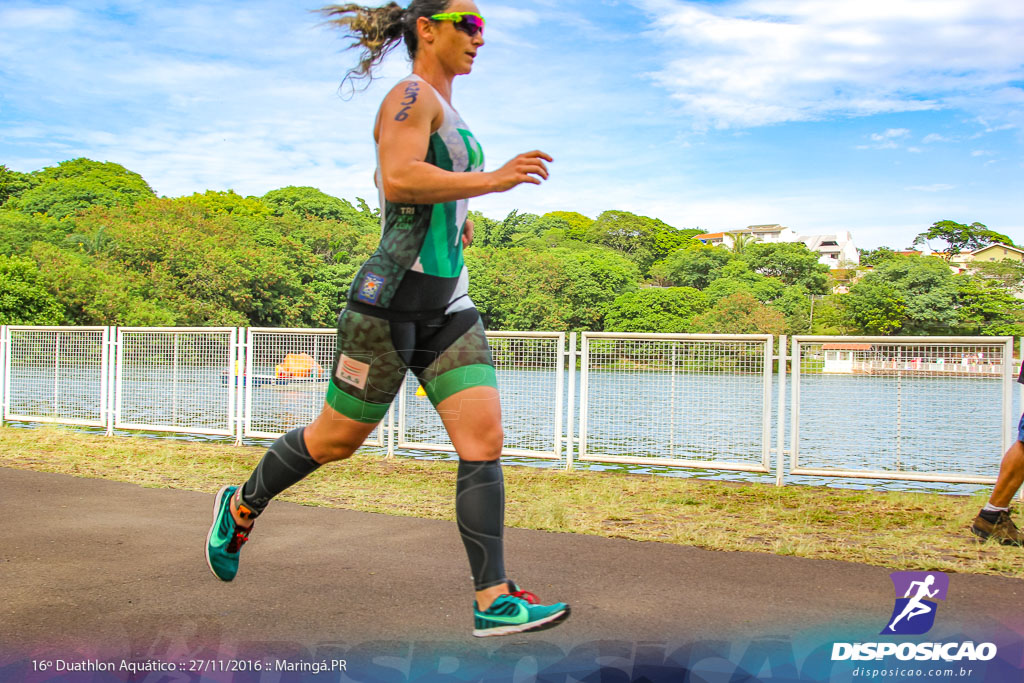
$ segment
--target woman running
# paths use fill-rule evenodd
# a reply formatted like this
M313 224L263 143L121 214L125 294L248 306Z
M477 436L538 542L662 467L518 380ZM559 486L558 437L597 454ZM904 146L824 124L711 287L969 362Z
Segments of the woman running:
M272 498L326 463L351 457L384 416L411 368L437 410L459 456L455 513L475 583L474 636L498 635L550 628L570 616L566 603L542 605L532 593L520 591L505 573L503 554L504 487L500 459L503 441L500 403L492 359L479 315L470 299L462 249L473 240L473 222L467 219L467 198L508 190L523 183L539 184L548 177L549 156L539 150L521 154L494 172L483 173L483 150L451 103L453 77L470 73L483 40L484 20L472 0L414 0L406 10L393 2L379 9L350 4L327 6L320 11L364 50L360 64L345 77L372 77L372 69L402 40L412 61L412 74L398 83L383 100L374 128L378 162L376 181L380 197L382 232L380 246L356 274L339 320L334 365L323 411L312 424L285 434L272 445L243 487L225 486L217 495L206 553L210 568L219 579L230 582L236 575L240 551L255 521Z

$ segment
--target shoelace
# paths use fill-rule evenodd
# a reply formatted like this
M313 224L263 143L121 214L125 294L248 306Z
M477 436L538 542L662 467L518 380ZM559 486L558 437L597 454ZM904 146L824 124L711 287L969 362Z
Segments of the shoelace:
M249 530L236 526L234 535L226 548L226 552L231 553L237 553L243 545L249 540L247 532Z
M538 604L540 603L539 599L536 595L529 591L523 590L518 590L511 593L511 596L525 600L529 604Z

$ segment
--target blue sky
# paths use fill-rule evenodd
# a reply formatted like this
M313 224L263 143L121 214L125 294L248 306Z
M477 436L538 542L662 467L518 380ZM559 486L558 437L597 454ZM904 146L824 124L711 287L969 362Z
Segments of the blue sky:
M488 28L473 74L456 80L453 101L483 145L491 170L519 152L540 148L555 157L549 182L475 200L470 205L495 219L511 211L571 210L594 217L608 208L661 218L672 225L716 231L777 222L805 235L850 230L858 247L905 247L935 220L979 221L1024 243L1024 2L1010 0L518 0L514 3L479 0ZM369 90L343 100L337 86L356 55L309 10L321 5L283 0L31 2L4 0L0 7L0 164L26 172L79 156L119 163L143 175L159 195L180 196L212 189L259 195L285 185L313 185L332 195L375 202L371 126L384 91L409 70L403 49L395 52Z

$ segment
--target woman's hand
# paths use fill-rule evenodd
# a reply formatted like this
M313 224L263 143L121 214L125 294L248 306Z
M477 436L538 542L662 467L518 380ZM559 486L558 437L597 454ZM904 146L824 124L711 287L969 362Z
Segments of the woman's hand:
M541 184L542 180L548 179L549 173L544 161L553 162L552 157L541 151L535 150L517 156L492 173L493 187L493 192L504 192L523 183Z

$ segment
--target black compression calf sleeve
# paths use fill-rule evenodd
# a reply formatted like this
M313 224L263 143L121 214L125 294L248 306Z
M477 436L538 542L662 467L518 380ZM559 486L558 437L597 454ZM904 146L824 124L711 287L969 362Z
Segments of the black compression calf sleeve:
M303 436L304 428L297 428L287 433L275 441L263 457L242 489L241 496L242 500L251 511L249 518L256 518L266 507L272 498L316 470L320 465L309 454Z
M456 492L456 520L468 556L476 590L481 590L506 582L503 553L504 487L500 460L472 462L459 459Z

